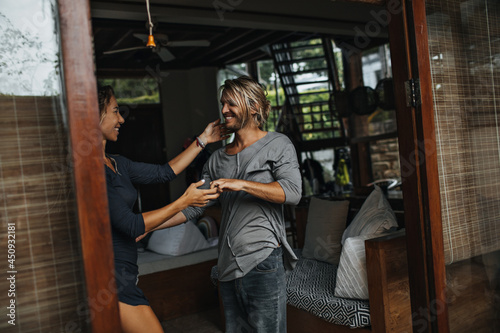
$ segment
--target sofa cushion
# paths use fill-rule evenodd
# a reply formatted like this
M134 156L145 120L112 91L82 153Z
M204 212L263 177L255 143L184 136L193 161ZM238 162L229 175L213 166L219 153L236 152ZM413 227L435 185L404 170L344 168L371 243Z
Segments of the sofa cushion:
M345 230L342 236L342 245L344 245L345 240L350 237L354 237L364 235L380 235L386 232L390 229L398 226L395 215L381 189L375 185L374 189L367 198L363 204L360 210L356 215L353 220Z
M369 299L366 265L365 240L370 238L377 237L376 235L363 235L361 236L347 238L343 245L342 252L336 278L335 296L340 297L356 299Z
M351 328L370 326L369 302L365 300L347 299L334 296L335 282L335 275L337 271L337 266L312 259L307 259L299 256L299 260L294 270L290 271L287 275L287 304L306 311L331 323L347 326Z
M314 259L332 264L338 264L340 259L341 249L341 239L345 229L349 206L349 201L336 201L324 200L312 197L309 206L304 245L302 254L305 258Z
M154 231L148 243L147 249L160 254L167 255L177 256L204 249L210 247L210 244L196 225L191 221L169 228Z

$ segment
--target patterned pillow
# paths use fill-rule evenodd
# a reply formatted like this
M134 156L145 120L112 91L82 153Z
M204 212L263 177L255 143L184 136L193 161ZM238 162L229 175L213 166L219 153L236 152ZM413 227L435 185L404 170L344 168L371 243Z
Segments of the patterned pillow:
M207 240L208 239L219 236L218 235L218 230L216 221L211 217L209 216L204 216L198 220L197 225L200 230Z
M319 199L313 197L310 202L309 206L304 245L302 253L303 258L314 259L332 264L338 264L340 259L341 247L341 238L345 228L348 213L349 201L332 201Z

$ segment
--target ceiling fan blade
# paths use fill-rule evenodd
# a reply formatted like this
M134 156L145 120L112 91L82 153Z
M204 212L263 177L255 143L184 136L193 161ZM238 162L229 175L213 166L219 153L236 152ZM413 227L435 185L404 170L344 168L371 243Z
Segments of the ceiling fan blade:
M156 51L156 49L152 49L156 52L163 62L166 62L171 61L175 59L175 57L167 48L163 47Z
M201 47L205 47L210 46L210 41L206 40L188 40L184 41L169 41L167 44L168 46L173 47L186 47L190 46Z
M133 36L139 39L145 43L148 41L148 35L146 34L134 33Z
M147 48L146 46L136 46L138 47L133 47L120 49L116 50L104 51L103 54L108 55L106 54L111 54L123 52L135 50Z

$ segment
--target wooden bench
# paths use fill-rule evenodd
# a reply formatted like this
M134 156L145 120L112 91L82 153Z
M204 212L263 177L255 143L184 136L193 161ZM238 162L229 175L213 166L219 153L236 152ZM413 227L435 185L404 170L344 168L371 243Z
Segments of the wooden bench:
M401 333L412 332L412 325L406 247L406 239L402 231L366 240L365 245L367 268L367 276L368 280L371 327L353 329L346 326L338 325L328 322L308 312L287 304L287 320L288 332L292 333L315 332L337 332L341 333L366 332L379 333L394 332ZM295 208L297 240L298 247L303 248L307 219L307 205L302 205ZM356 210L360 208L356 205L351 205L350 210Z
M315 332L367 332L385 333L390 332L400 333L407 332L412 332L411 314L407 266L405 237L401 233L365 240L366 248L367 272L369 288L371 327L359 328L352 329L346 326L338 325L328 322L306 311L287 305L287 320L288 332L292 333Z

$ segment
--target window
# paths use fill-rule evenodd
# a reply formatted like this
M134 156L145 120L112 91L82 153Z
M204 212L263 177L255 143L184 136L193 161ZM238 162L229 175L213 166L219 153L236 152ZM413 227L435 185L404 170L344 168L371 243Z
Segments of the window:
M392 72L388 45L386 44L363 52L361 60L364 86L367 92L374 95L378 101L375 110L368 114L353 114L354 119L351 123L351 142L359 146L359 151L368 150L368 155L359 154L360 159L358 163L370 164L372 168L364 169L370 174L360 175L361 182L358 186L365 186L371 182L380 180L389 179L400 182L401 177L400 172L399 149L397 135L396 113L394 109L394 96L392 84ZM399 190L399 186L393 188Z
M158 83L156 79L147 77L143 78L121 78L103 79L99 80L101 85L111 85L114 90L118 104L134 105L147 104L159 104L160 100Z

